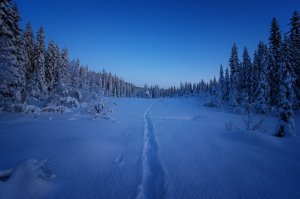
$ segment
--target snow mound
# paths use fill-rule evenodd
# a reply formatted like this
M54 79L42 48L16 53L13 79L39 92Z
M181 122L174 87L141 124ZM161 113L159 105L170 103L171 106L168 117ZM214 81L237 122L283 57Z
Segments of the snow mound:
M23 112L26 113L40 113L41 112L40 108L33 105L26 105L24 108Z
M20 104L13 104L10 106L10 110L7 109L6 111L10 112L19 113L35 113L39 114L41 111L42 110L38 107L34 105Z
M24 197L24 195L32 197L29 198L40 198L49 192L51 188L50 180L55 179L56 175L52 173L49 169L47 165L47 160L41 161L34 159L28 159L15 167L7 170L0 171L0 198L8 199L13 198L15 199Z

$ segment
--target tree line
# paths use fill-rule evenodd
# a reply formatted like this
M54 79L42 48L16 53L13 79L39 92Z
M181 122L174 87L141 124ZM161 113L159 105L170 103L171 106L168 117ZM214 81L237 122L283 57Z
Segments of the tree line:
M260 114L279 114L280 118L280 124L279 135L282 136L287 132L295 132L294 117L294 110L299 109L300 105L300 17L298 12L294 11L289 23L289 28L288 32L282 35L279 24L276 18L272 19L269 37L267 45L261 41L259 42L252 58L245 46L240 59L236 42L232 47L228 67L220 66L219 78L215 77L208 82L201 81L200 83L194 84L186 82L178 87L171 87L167 89L159 89L158 86L146 87L149 91L148 96L153 98L160 97L169 97L191 95L202 93L209 95L209 101L206 105L217 107L226 107L234 110L241 109L246 109L249 111Z
M279 113L281 123L280 126L279 135L283 136L284 132L295 132L294 117L293 110L299 109L300 95L300 20L299 13L295 11L290 20L288 32L282 35L277 19L273 18L271 25L268 45L260 41L251 60L251 58L246 47L243 49L242 60L239 59L237 44L233 44L229 61L229 65L225 70L221 64L220 68L220 72L218 80L215 78L208 83L208 91L211 97L210 104L214 106L243 107L260 114L266 114Z
M207 93L210 97L209 106L237 108L246 108L261 114L279 113L282 120L289 123L292 130L293 116L293 110L298 109L300 100L300 20L299 13L295 11L290 20L288 32L282 35L277 18L272 19L268 44L259 42L252 59L246 47L243 50L241 60L239 55L237 45L233 43L228 67L220 66L219 77L206 82L202 80L198 83L181 83L179 87L173 86L164 90L157 85L138 87L125 81L121 78L106 71L92 71L86 66L81 65L79 59L69 61L67 48L60 49L54 41L50 40L46 46L44 31L42 26L35 35L29 22L24 31L20 27L19 23L21 19L17 5L10 0L1 0L0 5L0 97L0 107L9 109L10 105L19 103L44 105L60 99L71 98L79 102L83 102L91 95L121 97L143 97L152 98L185 96Z
M21 29L19 23L21 19L17 5L10 0L3 0L0 4L0 20L1 24L0 31L0 99L1 107L9 107L11 104L22 103L32 104L36 100L35 104L40 103L51 103L51 98L67 97L71 97L75 99L79 102L84 100L84 98L92 93L96 93L102 95L117 97L131 97L140 95L141 89L117 76L105 71L92 71L86 66L81 65L79 59L70 61L68 55L68 50L64 48L60 50L59 46L52 40L48 41L46 46L45 36L43 27L40 27L36 34L33 33L30 23L27 23L25 30Z

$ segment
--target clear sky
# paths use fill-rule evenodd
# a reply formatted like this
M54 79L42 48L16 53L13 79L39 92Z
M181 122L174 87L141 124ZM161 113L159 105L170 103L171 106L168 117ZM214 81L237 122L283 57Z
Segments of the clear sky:
M294 10L300 11L300 0L193 0L80 0L17 0L22 17L22 27L25 27L26 22L30 21L35 33L41 24L45 29L47 40L52 39L61 47L67 47L69 51L71 60L78 57L83 65L88 65L90 69L98 71L104 69L120 76L125 80L140 86L146 84L157 84L164 87L172 85L178 85L182 81L198 82L202 78L206 80L218 74L220 64L227 66L230 52L233 42L238 44L240 56L244 46L248 46L251 55L260 40L267 42L268 34L272 17L276 17L279 21L283 32L287 31L287 25Z

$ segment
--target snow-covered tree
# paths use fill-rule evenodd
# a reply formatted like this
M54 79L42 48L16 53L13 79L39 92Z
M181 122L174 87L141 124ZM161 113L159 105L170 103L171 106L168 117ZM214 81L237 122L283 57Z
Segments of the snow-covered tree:
M50 40L48 44L48 48L46 53L45 68L45 76L49 93L50 93L54 90L54 86L56 82L58 82L59 79L58 68L60 60L59 61L60 56L59 49L58 47L53 40Z
M282 60L281 64L285 65L285 68L287 73L287 77L289 78L286 89L287 94L286 96L288 101L291 103L292 107L296 107L298 103L298 100L296 94L297 89L296 88L296 74L294 68L292 55L290 53L290 47L289 43L290 43L289 39L286 34L282 45L281 55L282 53Z
M79 77L80 79L79 84L79 88L81 92L81 93L89 91L88 90L88 68L87 66L85 67L80 67L79 70Z
M219 77L219 90L221 98L222 104L225 100L226 88L225 81L224 72L222 64L221 64L220 68Z
M222 89L221 84L217 82L216 78L214 76L213 85L213 102L215 105L215 106L219 107L223 105L222 94Z
M223 93L224 97L225 102L229 102L230 84L230 79L229 70L230 69L226 68L225 73L225 84L224 95Z
M34 66L35 70L34 72L35 74L35 81L34 90L38 92L37 94L41 97L45 97L45 96L47 93L47 85L45 75L45 39L43 27L42 27L38 30L37 37L35 48Z
M242 101L244 101L244 103L249 102L247 103L252 103L253 101L253 72L251 59L248 52L247 48L246 47L244 48L243 57L242 68L240 72L240 89Z
M107 87L107 89L110 95L112 95L113 91L113 82L112 75L110 72L108 75L108 79L107 84L108 82Z
M1 101L6 101L8 100L12 102L4 102L6 103L17 102L21 102L23 97L22 91L24 90L25 82L25 56L24 50L23 43L21 39L21 30L18 23L19 23L20 17L16 5L9 0L2 0L0 3L0 42L0 95Z
M279 92L278 94L279 86L279 71L281 59L281 42L282 44L281 38L281 34L278 22L274 17L271 24L271 27L269 41L269 61L268 59L270 73L269 74L270 93L271 99L271 105L273 106L277 106L279 102L278 103L278 98Z
M25 45L26 61L26 78L28 79L32 78L32 77L34 70L34 36L30 23L27 23L25 31L23 35L24 45Z
M78 90L79 88L79 78L80 62L78 58L76 61L72 61L69 66L70 80L69 90L72 92L74 92Z
M12 13L14 21L13 25L13 30L15 37L15 42L17 58L17 63L19 67L20 73L22 79L22 83L21 87L22 91L24 91L25 81L26 67L25 69L26 59L26 52L24 46L24 42L22 36L22 30L19 25L19 21L21 20L21 16L20 16L18 8L16 3L13 3L12 9ZM23 95L25 94L24 92Z
M279 97L279 117L280 117L279 121L279 125L278 136L282 137L286 135L287 134L295 134L294 111L293 113L293 110L292 105L288 99L289 93L291 89L291 82L292 84L291 76L288 71L285 62L281 62L279 72L280 72L280 76Z
M63 48L61 53L60 57L61 55L59 66L57 70L58 72L59 79L65 81L66 76L65 72L66 73L69 63L69 58L68 51L65 47L64 50ZM65 84L67 83L65 82L64 82Z
M67 70L67 69L69 66L69 62L68 53L67 49L64 48L61 53L58 66L55 71L55 77L56 77L59 79L55 82L54 87L56 94L60 95L61 96L66 96L68 93L68 86L70 82L70 75L68 75Z
M268 79L268 64L267 60L268 58L267 49L265 45L261 42L260 42L258 46L258 49L256 55L254 67L256 70L254 74L256 77L253 79L256 81L254 86L255 88L254 94L256 98L255 101L255 106L256 112L263 114L267 114L269 111L269 104L270 100L269 97L270 93L270 89Z
M238 69L239 71L239 63L238 52L235 42L234 44L231 51L231 56L229 61L230 73L230 81L229 100L229 105L233 107L234 107L238 105L238 95L237 91L239 78Z
M295 94L296 92L298 98L296 102L294 102L294 105L298 104L299 107L300 95L300 17L298 12L296 10L293 14L292 18L290 20L290 26L288 42L289 42L289 62L293 68L293 69L295 73L296 77Z

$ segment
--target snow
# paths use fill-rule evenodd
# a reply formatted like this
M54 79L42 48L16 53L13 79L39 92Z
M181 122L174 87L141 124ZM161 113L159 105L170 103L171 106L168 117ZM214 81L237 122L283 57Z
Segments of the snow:
M48 199L73 198L170 198L174 199L195 198L300 198L300 142L298 137L288 137L280 138L272 135L277 127L277 118L267 117L264 122L266 133L243 130L246 129L243 116L203 106L201 101L192 98L180 99L116 99L108 98L108 106L113 110L109 118L97 119L87 115L81 115L74 110L59 114L42 112L38 114L0 113L0 198L11 199L27 199L43 198ZM295 125L300 123L300 113L295 113ZM46 162L42 160L47 160L47 169L37 169ZM232 128L226 128L226 124L231 124ZM46 177L38 179L39 174ZM9 176L5 181L3 176ZM299 135L299 130L295 133Z
M139 192L136 199L151 198L163 198L165 193L164 180L164 171L158 156L158 148L153 126L152 122L149 116L149 113L152 107L151 105L144 114L144 124L145 122L144 131L144 142L142 158L143 158L143 172L142 181L139 187Z
M41 112L40 108L37 107L33 105L26 105L24 108L24 113L40 113Z
M3 172L0 172L0 175L4 176L3 181L5 182L1 184L2 198L20 198L21 193L15 190L18 186L22 185L22 189L26 190L26 192L23 192L24 195L29 198L43 198L52 188L53 190L53 186L50 181L45 181L53 179L57 176L51 173L47 166L47 160L40 161L33 159L28 159L17 166L16 168L7 170Z

